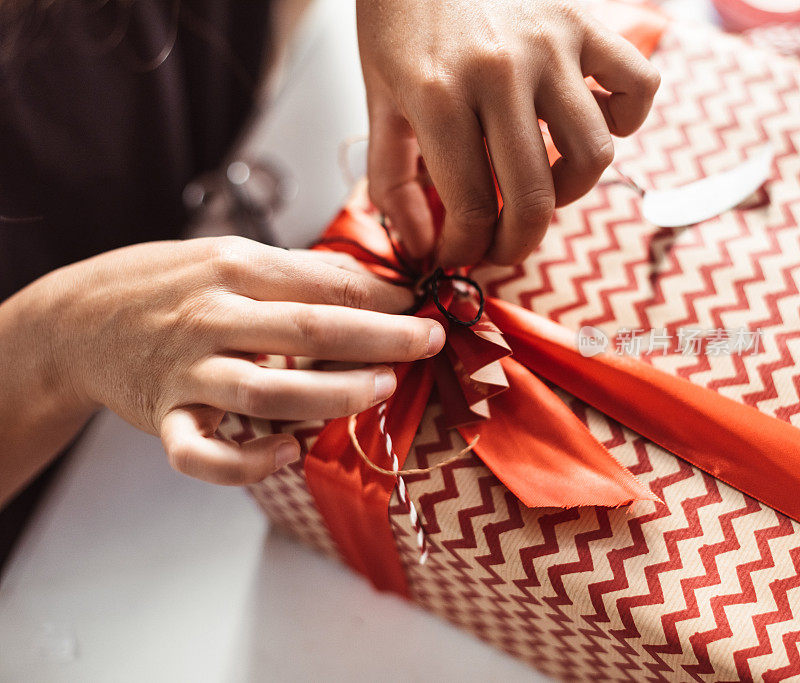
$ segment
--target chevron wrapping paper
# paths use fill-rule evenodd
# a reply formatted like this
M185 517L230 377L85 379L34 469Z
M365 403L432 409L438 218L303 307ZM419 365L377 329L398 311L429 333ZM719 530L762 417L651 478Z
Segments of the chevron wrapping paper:
M418 512L431 556L423 565L408 513L395 493L388 513L414 601L555 678L571 681L800 681L800 525L679 459L560 390L555 389L598 439L662 500L619 508L527 509L472 455L430 473L405 477L409 495ZM672 25L652 58L664 79L652 115L638 134L617 144L616 167L646 188L669 188L730 168L769 142L777 156L765 201L685 229L658 229L641 219L639 196L622 182L604 182L576 204L560 210L542 246L523 264L513 269L482 267L473 273L489 294L529 308L573 329L592 324L613 338L620 329L664 330L671 335L684 328L761 330L758 352L739 355L683 355L674 349L643 356L647 362L800 426L800 292L800 226L800 71L797 65L705 27ZM305 483L302 464L294 464L250 490L270 517L333 558L339 556ZM441 408L434 399L429 405L405 468L428 467L465 446L459 434L445 429ZM309 448L323 423L262 423L230 415L223 425L223 434L242 441L274 429L290 432Z

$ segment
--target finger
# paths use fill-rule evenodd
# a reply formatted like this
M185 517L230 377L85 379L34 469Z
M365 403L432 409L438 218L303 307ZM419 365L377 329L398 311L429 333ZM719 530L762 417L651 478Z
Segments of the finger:
M475 113L467 107L455 108L446 93L434 90L425 107L413 124L426 166L446 211L442 233L438 242L438 262L445 267L469 265L480 261L491 244L497 219L497 197L482 130Z
M650 110L653 99L660 83L660 74L639 51L625 39L597 24L593 29L587 32L581 56L583 74L594 78L608 93L596 92L595 97L608 123L609 130L615 135L622 136L631 134L642 124Z
M224 410L256 417L280 420L303 420L336 418L361 412L386 399L394 392L396 381L393 371L384 366L338 371L327 371L263 368L241 358L214 356L202 362L194 369L192 390L198 401Z
M414 299L410 290L392 285L372 275L356 273L281 249L266 246L253 241L240 238L223 238L214 240L210 259L214 277L232 292L263 301L291 301L337 305L393 313L403 312L413 305Z
M217 336L222 346L239 352L305 356L317 359L374 363L409 362L434 355L442 349L445 341L445 331L439 323L431 319L412 316L402 316L335 306L300 304L285 302L265 303L232 296Z
M161 425L161 439L172 467L182 473L211 483L227 485L241 485L259 482L278 469L300 457L300 447L295 438L284 434L265 436L241 445L215 436L219 411L202 406L173 409L163 419Z
M410 256L420 258L431 252L434 242L434 230L433 221L423 189L418 180L418 163L419 151L416 138L411 128L399 113L382 106L370 108L370 134L368 158L369 197L389 218L393 228L399 235Z
M318 261L358 274L371 275L371 271L364 264L348 253L336 251L330 251L326 249L306 249L294 248L289 250L300 257Z
M561 156L553 165L552 170L557 206L563 206L581 197L593 187L613 158L613 142L602 113L576 66L573 70L569 67L537 92L537 106L542 117L546 121L554 143Z
M488 259L497 264L519 263L539 244L550 222L555 203L552 175L533 102L519 99L504 106L501 111L486 111L482 119L492 163L503 200L503 206Z

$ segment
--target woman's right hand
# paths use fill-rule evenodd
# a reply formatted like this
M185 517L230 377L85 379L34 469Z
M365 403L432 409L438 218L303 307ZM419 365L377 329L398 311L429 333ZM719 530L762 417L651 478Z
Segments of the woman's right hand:
M211 482L236 485L259 481L300 454L298 442L289 435L270 435L241 446L214 436L225 411L278 420L332 418L359 412L390 397L397 385L392 369L379 364L417 360L436 354L444 344L444 329L434 320L396 314L412 305L411 293L366 274L357 273L302 255L233 236L135 245L97 256L51 273L24 290L42 308L34 318L42 325L37 334L52 341L49 353L62 391L74 405L106 406L137 427L161 437L172 466L180 472ZM261 368L253 362L256 354L284 354L369 364L360 369L326 371Z

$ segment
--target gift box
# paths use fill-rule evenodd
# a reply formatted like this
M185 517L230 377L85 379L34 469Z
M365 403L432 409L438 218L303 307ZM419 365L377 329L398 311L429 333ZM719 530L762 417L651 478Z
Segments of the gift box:
M273 521L321 551L346 562L382 589L392 590L556 678L567 680L657 681L800 680L800 429L800 375L795 366L800 347L800 155L800 73L796 65L708 28L669 24L652 55L663 81L651 118L635 136L617 144L616 170L584 199L558 211L542 246L521 265L513 268L479 266L461 281L441 274L424 282L420 313L439 318L448 329L448 347L433 360L397 367L398 391L389 401L351 420L283 424L227 415L220 433L241 442L275 430L294 434L304 447L304 457L249 490ZM641 190L676 187L730 168L767 144L776 152L771 177L761 200L685 228L659 228L643 218ZM331 224L320 247L351 252L379 274L396 279L408 274L372 207L355 200ZM304 361L271 357L265 363L286 366Z

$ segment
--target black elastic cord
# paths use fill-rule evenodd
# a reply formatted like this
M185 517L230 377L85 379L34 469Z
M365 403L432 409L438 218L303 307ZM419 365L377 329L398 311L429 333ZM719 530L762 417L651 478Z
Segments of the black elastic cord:
M434 303L438 309L446 318L449 322L466 327L471 327L478 323L483 314L485 303L485 298L482 290L479 284L474 280L468 277L457 274L445 274L442 268L437 268L430 277L423 281L420 286L424 293L430 295ZM477 293L479 297L479 302L478 311L474 318L470 320L462 320L449 311L441 302L439 296L439 287L443 281L462 282L472 287Z

